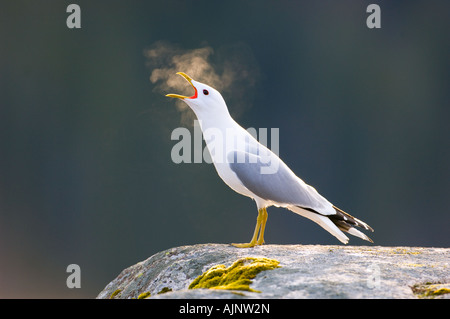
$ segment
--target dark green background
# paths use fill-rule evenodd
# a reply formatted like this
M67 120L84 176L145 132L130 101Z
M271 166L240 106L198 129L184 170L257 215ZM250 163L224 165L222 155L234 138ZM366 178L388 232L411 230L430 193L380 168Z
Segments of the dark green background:
M450 149L449 145L450 85L449 1L73 1L81 6L82 29L72 31L66 27L66 8L70 1L2 1L0 5L0 297L48 298L93 297L124 268L165 249L187 244L244 242L250 240L256 218L256 206L251 200L235 193L222 182L210 164L174 164L170 158L172 130L180 126L180 115L173 102L154 90L143 51L157 41L163 40L185 49L195 49L206 44L215 49L237 43L245 44L252 52L259 71L252 104L237 120L245 127L280 128L280 153L285 162L301 177L336 205L365 221L376 230L371 236L377 245L449 246ZM286 210L270 208L265 242L272 244L340 244L337 240L317 225ZM377 2L381 7L382 29L371 30L366 27L366 6ZM66 284L66 266L73 263L81 266L81 289L67 289ZM367 244L352 236L350 244ZM232 102L232 93L224 98Z

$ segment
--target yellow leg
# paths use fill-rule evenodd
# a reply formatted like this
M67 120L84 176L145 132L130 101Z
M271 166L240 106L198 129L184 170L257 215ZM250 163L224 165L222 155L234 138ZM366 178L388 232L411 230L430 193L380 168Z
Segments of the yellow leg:
M250 242L251 243L239 244L235 244L233 243L232 245L239 248L248 248L253 247L257 245L262 245L264 242L264 236L265 226L267 221L268 215L266 209L267 208L263 208L259 210L258 209L258 214L257 221L253 236ZM258 235L259 232L259 237Z
M262 214L261 227L259 235L257 242L257 245L261 245L264 244L264 236L265 226L268 218L268 214L265 207L262 210Z

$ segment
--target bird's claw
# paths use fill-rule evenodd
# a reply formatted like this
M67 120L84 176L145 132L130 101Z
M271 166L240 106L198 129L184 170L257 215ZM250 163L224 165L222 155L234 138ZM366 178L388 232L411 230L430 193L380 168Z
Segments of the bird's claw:
M231 245L238 248L251 248L257 245L259 245L255 242L252 242L248 243L232 243Z

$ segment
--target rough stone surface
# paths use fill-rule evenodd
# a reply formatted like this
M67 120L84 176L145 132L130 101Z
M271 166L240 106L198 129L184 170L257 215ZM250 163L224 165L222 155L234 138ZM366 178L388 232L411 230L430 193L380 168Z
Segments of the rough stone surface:
M423 290L414 287L439 286L440 292L450 290L450 249L446 248L355 246L285 245L267 245L246 249L236 248L230 245L216 244L197 245L177 247L160 252L122 271L119 276L106 286L97 298L137 298L144 293L150 293L149 298L218 298L222 299L229 298L424 298ZM237 291L206 289L188 290L189 284L197 277L215 265L222 264L228 267L238 259L245 257L264 257L278 260L280 268L261 272L252 281L250 287L261 292ZM449 292L437 295L427 294L435 298L450 298Z

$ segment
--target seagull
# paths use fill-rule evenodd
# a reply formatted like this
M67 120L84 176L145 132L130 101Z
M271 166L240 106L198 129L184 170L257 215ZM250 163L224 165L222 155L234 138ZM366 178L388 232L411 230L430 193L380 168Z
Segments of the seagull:
M276 154L259 142L246 130L239 125L230 115L225 101L220 93L215 89L207 85L194 80L184 72L178 72L194 89L194 95L189 97L177 94L167 94L168 97L181 99L192 109L197 118L214 165L219 176L228 186L238 193L251 198L256 202L258 213L256 225L251 241L247 243L231 245L240 248L247 248L264 244L264 235L268 214L266 209L271 206L282 207L313 221L337 238L340 242L347 244L349 239L344 232L373 243L371 239L355 227L359 227L373 232L372 228L364 222L354 217L335 206L317 192L315 188L307 184L294 173Z

